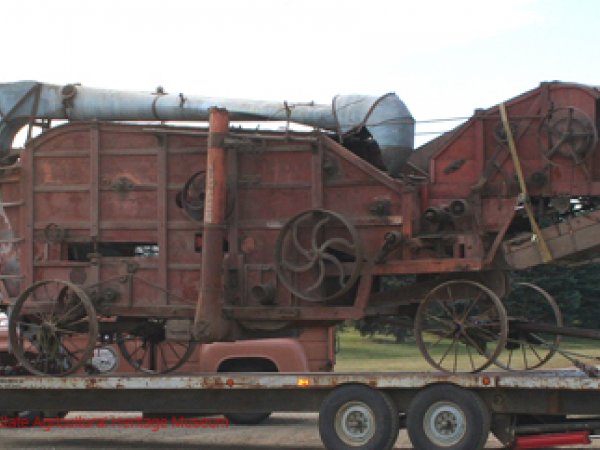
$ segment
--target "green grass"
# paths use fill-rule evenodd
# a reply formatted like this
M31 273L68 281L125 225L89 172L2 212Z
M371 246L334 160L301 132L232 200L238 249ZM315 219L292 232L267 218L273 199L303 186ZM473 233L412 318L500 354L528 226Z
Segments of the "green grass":
M393 337L377 335L373 338L363 337L355 330L348 329L342 332L338 332L340 345L340 350L336 358L335 370L339 372L344 371L435 371L422 356L413 339L409 338L408 342L404 344L396 344ZM592 354L600 357L600 341L573 339L563 339L559 349L570 350L585 354ZM540 370L563 368L572 368L573 364L561 355L556 354L553 358L540 368ZM499 370L496 366L492 366L487 370ZM584 360L588 364L595 362L591 360ZM467 358L463 354L458 358Z

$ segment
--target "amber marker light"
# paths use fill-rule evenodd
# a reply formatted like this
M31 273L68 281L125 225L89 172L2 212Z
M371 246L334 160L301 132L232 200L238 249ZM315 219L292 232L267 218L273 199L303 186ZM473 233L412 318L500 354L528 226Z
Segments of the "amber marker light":
M483 376L482 381L483 385L485 386L489 386L491 382L490 377L488 376Z
M305 387L310 385L310 380L307 378L298 378L297 382L297 386L301 387Z

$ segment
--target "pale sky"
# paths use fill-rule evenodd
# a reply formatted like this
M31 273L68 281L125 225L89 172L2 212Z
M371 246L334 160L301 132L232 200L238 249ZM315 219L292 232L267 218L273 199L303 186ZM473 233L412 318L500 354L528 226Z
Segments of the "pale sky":
M0 83L28 79L62 84L78 82L88 86L149 91L162 84L168 92L255 99L330 102L334 94L382 94L395 91L405 102L417 120L471 115L475 108L487 107L537 86L543 80L563 80L600 85L600 0L420 0L416 1L246 0L187 1L183 0L107 0L90 2L82 0L5 0L0 3L3 45ZM445 129L443 125L418 125L417 132ZM420 136L417 143L432 137Z

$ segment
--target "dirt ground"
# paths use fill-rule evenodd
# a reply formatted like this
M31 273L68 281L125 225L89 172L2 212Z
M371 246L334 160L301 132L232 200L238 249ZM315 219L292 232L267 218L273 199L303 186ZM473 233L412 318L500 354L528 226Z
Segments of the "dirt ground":
M312 450L323 449L318 433L316 413L276 413L264 425L244 426L231 425L226 428L202 428L197 425L186 427L168 425L157 425L155 431L139 425L140 414L106 413L82 413L72 412L66 417L76 424L80 417L86 420L74 428L49 427L45 429L37 426L23 429L0 429L0 449L29 449L34 450L67 449L71 450L112 449L155 449L234 450L243 449L254 450L281 449ZM400 435L395 448L399 450L412 448L404 430ZM496 441L490 440L488 448L502 448ZM105 423L104 427L99 427L97 423ZM112 422L104 420L113 416Z

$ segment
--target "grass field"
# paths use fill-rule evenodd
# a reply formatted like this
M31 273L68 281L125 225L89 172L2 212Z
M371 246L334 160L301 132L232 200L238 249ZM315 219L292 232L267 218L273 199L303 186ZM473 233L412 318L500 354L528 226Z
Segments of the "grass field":
M386 336L376 335L372 338L360 336L357 330L348 329L338 333L339 339L339 353L337 354L335 371L436 371L423 358L413 339L409 338L406 344L395 344L393 336ZM600 343L588 340L577 340L571 339L562 341L560 348L586 354L600 355ZM570 368L574 365L564 357L557 354L540 369ZM496 366L492 366L487 370L500 370ZM589 364L594 362L591 360L583 360ZM466 359L465 354L458 357Z

